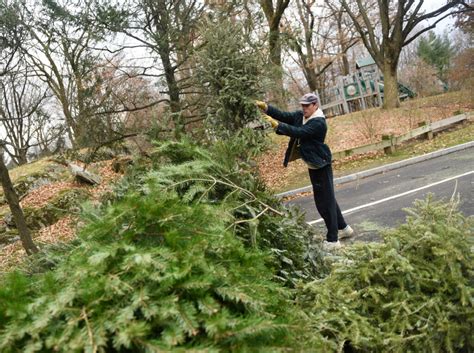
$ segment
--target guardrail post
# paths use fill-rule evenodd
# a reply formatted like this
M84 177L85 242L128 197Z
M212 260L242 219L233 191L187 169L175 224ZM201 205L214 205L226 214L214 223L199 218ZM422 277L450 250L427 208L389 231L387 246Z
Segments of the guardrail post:
M421 135L424 136L422 137L429 140L433 139L434 135L433 136L433 131L429 130L426 134ZM429 125L429 122L425 121L418 123L418 127L421 127Z
M393 143L394 137L394 135L382 135L382 141L390 141L390 145L386 147L384 147L384 153L387 154L391 154L395 152L395 147Z

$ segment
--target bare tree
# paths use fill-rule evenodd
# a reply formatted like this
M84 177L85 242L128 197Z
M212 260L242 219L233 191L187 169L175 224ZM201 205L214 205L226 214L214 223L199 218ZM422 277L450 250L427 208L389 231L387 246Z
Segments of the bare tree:
M360 37L352 25L350 18L345 12L343 7L339 4L337 5L332 2L334 1L325 0L325 4L330 11L330 19L332 23L331 29L332 31L336 27L335 33L338 50L338 57L341 61L342 71L343 75L348 75L350 72L350 66L347 54L352 47L360 42Z
M7 58L7 61L2 61L3 66L0 71L0 78L9 73L12 69L12 64L16 57L20 44L23 39L23 30L18 16L21 12L21 7L16 3L8 3L4 0L0 0L0 20L1 58ZM6 166L4 162L3 153L4 143L0 140L0 180L8 204L12 213L14 221L19 232L19 235L25 250L28 255L39 251L32 239L31 234L26 224L24 215L19 203L18 196L15 191ZM12 32L16 35L11 36Z
M418 97L423 97L441 93L443 90L443 82L438 78L436 68L428 63L424 60L417 56L411 59L411 65L407 65L404 70L400 70L399 76L402 82L407 85L416 92Z
M140 109L131 102L122 101L122 106L116 106L112 112L108 102L114 94L116 79L105 81L103 74L113 57L120 55L120 51L112 54L105 44L110 31L95 19L96 14L93 0L81 0L77 2L70 0L64 0L60 2L52 2L46 1L28 8L28 16L24 16L24 22L29 31L30 40L24 43L22 48L28 60L34 68L37 76L47 84L58 102L64 118L68 137L74 147L89 146L94 143L97 138L102 139L107 137L103 132L102 127L107 125L108 114L116 113L130 109ZM129 72L123 71L122 76L126 78L130 77Z
M48 155L53 155L65 150L66 148L66 141L64 137L64 134L66 130L64 124L52 123L48 116L41 116L45 119L40 119L37 123L39 127L36 134L36 145L31 154L36 157L40 157Z
M315 0L296 0L296 13L297 19L295 22L298 27L288 32L290 36L290 48L296 52L298 57L296 61L302 70L310 90L312 91L324 89L325 85L325 81L324 74L329 67L339 60L343 61L345 69L344 74L348 74L349 66L346 55L347 51L359 41L352 31L348 30L348 26L345 25L343 17L343 11L331 5L324 7ZM302 33L300 34L299 28L302 28Z
M470 35L472 40L472 38L474 34L474 1L472 0L468 0L465 2L469 5L470 11L463 12L457 15L456 18L456 26L464 32Z
M470 91L474 85L474 48L470 47L463 49L454 57L451 68L448 73L449 82L452 88L457 89L466 89Z
M39 131L44 128L45 124L49 119L42 107L42 105L47 97L47 90L32 82L27 67L22 66L20 70L15 70L4 76L0 79L0 123L6 133L5 143L8 147L4 150L17 165L26 164L29 149L38 145L37 138Z
M35 69L37 76L47 84L59 103L66 123L68 136L74 147L80 145L89 132L84 129L85 121L97 109L88 102L96 82L93 71L99 55L93 53L90 47L96 45L100 39L100 33L89 24L84 25L79 20L81 13L73 12L74 6L68 7L69 2L66 0L62 3L45 2L41 4L34 4L34 7L28 8L28 15L24 17L24 23L28 28L31 40L23 44L25 56ZM81 4L87 9L86 4Z
M164 79L165 86L161 93L168 96L169 109L173 118L175 134L179 135L184 132L187 117L182 114L188 108L182 98L190 87L192 72L189 65L189 60L192 55L197 37L196 27L207 6L198 0L180 0L176 1L162 0L135 0L130 2L123 8L116 8L112 11L128 14L127 21L116 27L113 22L103 24L108 27L115 26L114 30L125 34L139 43L135 48L144 48L161 61L162 70L156 70L156 65L145 66L141 67L141 75L160 79ZM111 9L107 2L101 5L102 9Z
M423 33L433 28L445 18L468 10L467 4L461 0L450 1L432 11L421 11L425 0L401 0L397 1L383 0L378 0L369 6L361 0L340 0L341 4L349 15L365 46L383 73L384 77L384 108L393 108L399 106L397 74L397 69L400 55L402 48L410 43ZM432 18L432 23L423 28L419 29L419 25ZM377 12L371 12L374 8Z
M91 146L95 147L119 140L124 136L139 134L140 132L131 122L132 118L134 114L141 111L145 112L144 119L150 120L151 116L146 116L149 108L152 108L160 102L165 103L166 99L157 100L156 97L160 95L157 88L153 86L149 79L141 76L136 72L127 70L127 74L123 74L123 65L119 59L114 59L100 64L96 69L95 73L100 83L95 88L91 102L96 105L100 104L100 108L88 121L89 128L94 129L98 133L91 137Z

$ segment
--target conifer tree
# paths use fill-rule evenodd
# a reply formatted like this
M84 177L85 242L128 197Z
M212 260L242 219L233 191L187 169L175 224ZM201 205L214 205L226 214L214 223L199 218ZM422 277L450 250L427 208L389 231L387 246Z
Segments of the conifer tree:
M450 42L446 34L442 36L437 36L434 32L430 31L427 37L422 37L418 43L417 52L418 56L428 63L436 68L438 73L438 78L444 82L446 82L447 77L446 77L450 62L454 52Z
M250 122L255 121L259 116L255 107L253 99L261 96L263 92L264 73L263 57L257 50L247 44L248 40L245 36L245 32L241 24L226 17L217 16L217 18L209 18L201 25L203 45L197 53L196 76L202 89L201 107L201 113L207 117L205 126L212 131L213 135L225 138L231 136Z

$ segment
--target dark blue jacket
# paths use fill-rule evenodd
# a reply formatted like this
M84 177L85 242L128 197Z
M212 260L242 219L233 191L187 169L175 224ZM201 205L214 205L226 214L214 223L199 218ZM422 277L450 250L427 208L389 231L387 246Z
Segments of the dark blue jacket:
M299 138L300 148L299 148L302 159L316 168L321 168L331 163L332 156L329 148L324 142L327 131L327 125L324 117L317 117L310 119L307 123L303 125L303 113L301 110L292 112L282 112L269 104L266 114L280 122L276 130L277 134L290 136L290 140L285 154L284 165L286 167L288 163L293 146Z

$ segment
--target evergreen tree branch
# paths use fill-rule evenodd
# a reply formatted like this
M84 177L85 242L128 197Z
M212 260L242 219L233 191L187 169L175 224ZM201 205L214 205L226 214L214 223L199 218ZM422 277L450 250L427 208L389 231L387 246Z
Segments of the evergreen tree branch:
M207 179L203 178L192 178L180 181L172 184L167 187L170 188L174 188L180 185L192 182L210 182L214 184L219 184L227 186L235 189L254 199L256 201L276 214L283 216L283 213L277 210L265 203L260 200L251 192L231 182L227 182L222 180L219 180L211 176Z

